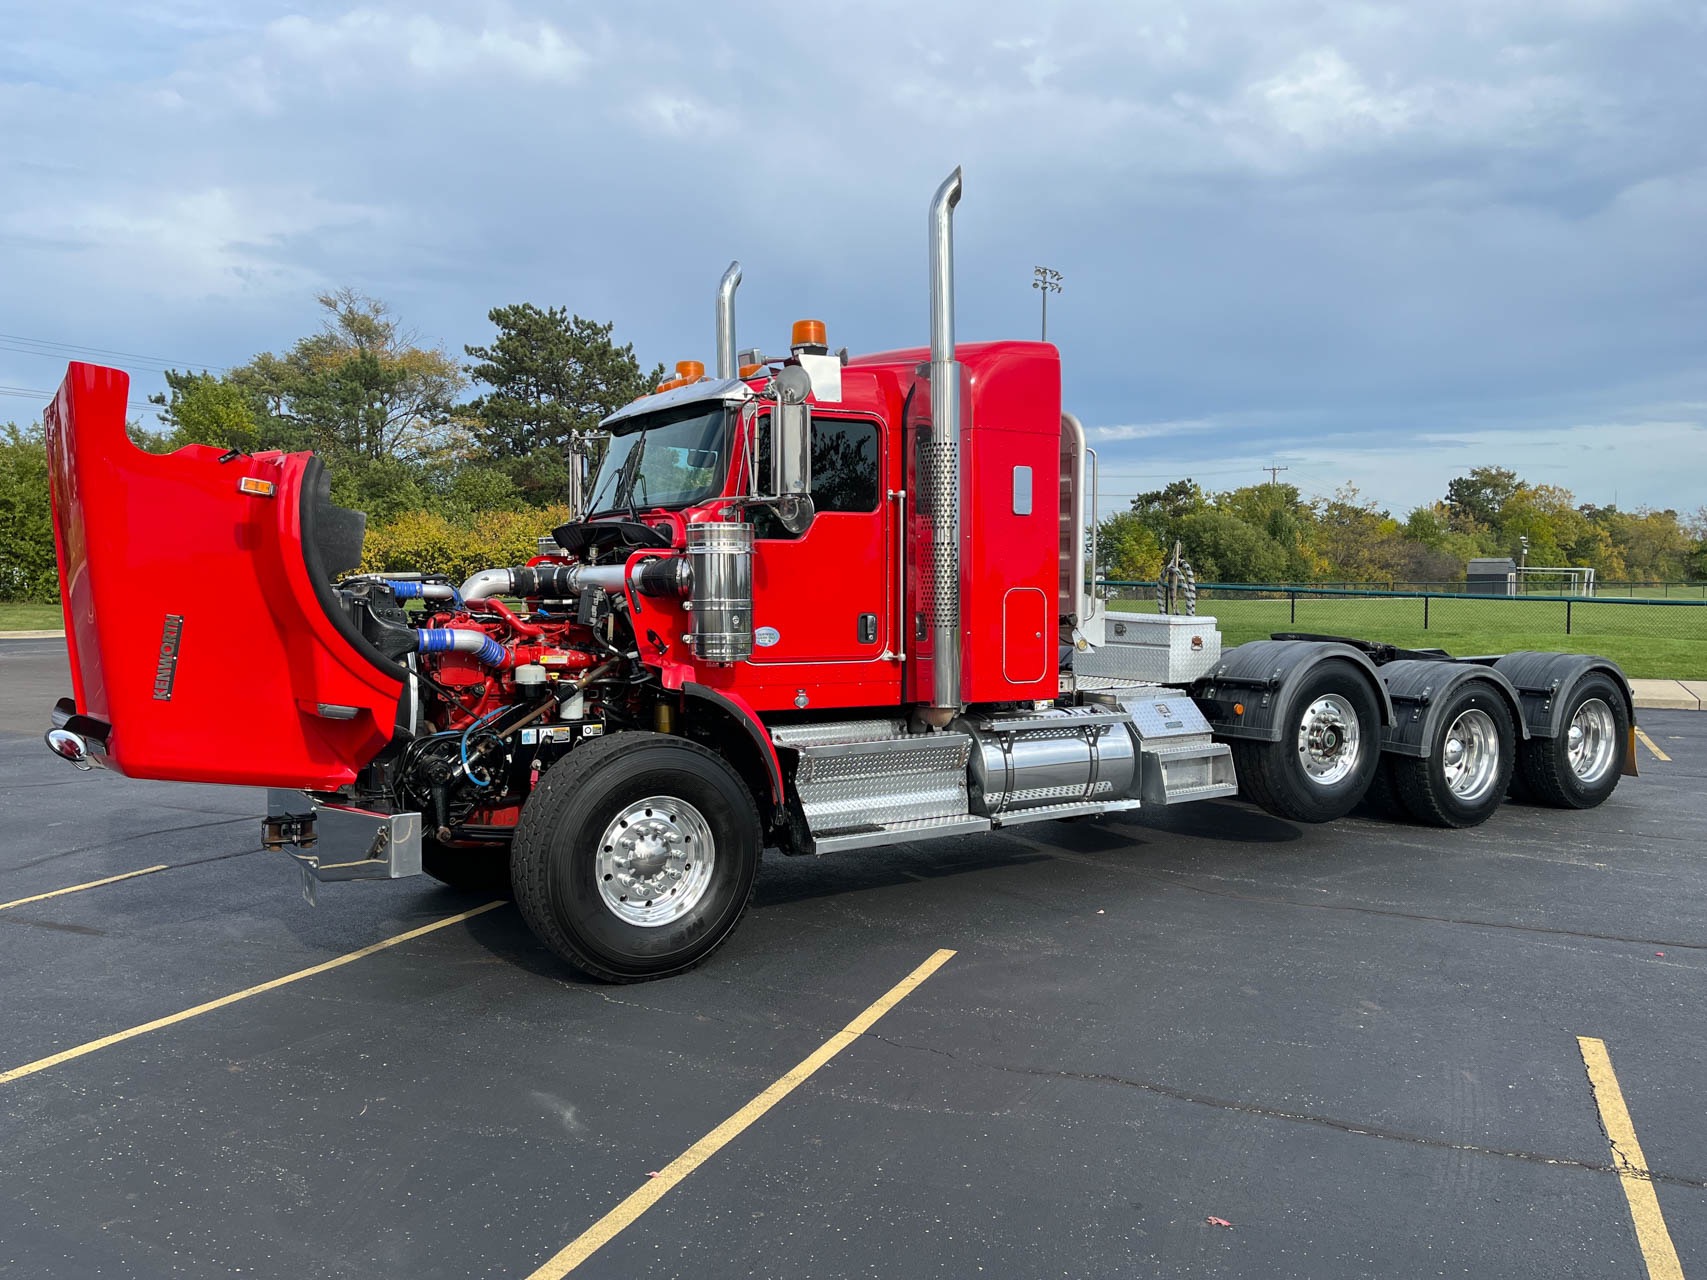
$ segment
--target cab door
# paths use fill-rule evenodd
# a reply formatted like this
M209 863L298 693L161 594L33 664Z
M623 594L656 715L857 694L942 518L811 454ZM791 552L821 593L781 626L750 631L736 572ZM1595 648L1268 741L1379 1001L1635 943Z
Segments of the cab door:
M749 664L771 680L805 687L810 705L870 705L891 700L878 689L856 697L844 692L815 696L811 688L898 680L899 664L893 657L896 607L889 551L893 538L886 494L883 425L875 417L815 411L812 420L812 495L816 514L802 535L789 535L766 509L755 512L754 581L754 648Z

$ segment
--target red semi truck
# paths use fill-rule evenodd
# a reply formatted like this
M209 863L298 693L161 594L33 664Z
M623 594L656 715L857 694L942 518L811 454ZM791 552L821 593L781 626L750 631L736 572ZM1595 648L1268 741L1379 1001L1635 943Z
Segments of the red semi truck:
M1371 792L1415 821L1463 827L1485 820L1514 786L1559 807L1597 806L1634 762L1631 690L1615 664L1597 657L1529 652L1469 659L1343 638L1283 636L1222 651L1213 618L1107 612L1085 560L1095 521L1095 457L1076 418L1063 412L1059 352L1043 342L955 343L952 219L962 189L957 169L929 206L930 345L855 357L830 351L822 323L797 323L787 355L736 349L734 263L717 291L715 373L694 365L605 421L610 440L578 519L555 530L527 564L483 570L467 580L358 573L365 517L330 502L328 478L313 454L185 448L164 457L138 451L125 435L126 375L75 363L47 414L53 506L73 685L46 737L58 755L132 776L269 787L262 843L292 854L314 882L429 874L454 885L509 884L529 925L558 955L596 977L623 982L674 974L702 960L728 936L748 903L762 849L821 854L1242 794L1276 816L1311 823L1342 816Z

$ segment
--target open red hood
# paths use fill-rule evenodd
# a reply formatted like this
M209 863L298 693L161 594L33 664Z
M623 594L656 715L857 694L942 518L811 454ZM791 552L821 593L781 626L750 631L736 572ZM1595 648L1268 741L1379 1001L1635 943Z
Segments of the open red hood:
M331 790L347 782L391 740L406 671L368 643L336 602L329 574L356 568L366 518L331 504L320 462L310 453L227 456L200 444L160 456L137 449L125 433L129 376L115 369L74 362L45 416L54 526L77 712L108 724L107 764L134 777Z

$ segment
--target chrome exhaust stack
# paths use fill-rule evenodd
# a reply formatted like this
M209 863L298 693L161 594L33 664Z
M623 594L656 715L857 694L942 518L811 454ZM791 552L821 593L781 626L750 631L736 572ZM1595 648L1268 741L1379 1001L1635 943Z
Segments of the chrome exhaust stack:
M931 437L920 445L918 484L921 506L931 526L933 548L929 613L933 645L931 723L962 711L962 663L960 553L962 526L961 471L961 368L955 357L954 314L953 211L962 196L962 173L958 166L940 185L931 201L929 216Z
M721 380L734 379L738 373L734 300L736 291L742 279L742 270L738 260L731 263L721 278L717 296L716 313L716 350L715 367L716 377Z

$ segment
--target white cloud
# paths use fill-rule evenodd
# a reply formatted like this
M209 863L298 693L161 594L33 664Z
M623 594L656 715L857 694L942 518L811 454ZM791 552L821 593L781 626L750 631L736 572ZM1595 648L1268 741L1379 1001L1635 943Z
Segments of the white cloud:
M1206 418L1196 418L1148 423L1107 425L1087 427L1087 433L1093 442L1112 442L1155 438L1197 432L1215 428L1216 424Z
M1647 402L1707 399L1706 309L1707 29L1683 7L1593 0L1439 0L1404 6L1376 0L1080 0L1067 10L1024 0L885 1L824 17L767 0L729 9L673 1L585 10L537 0L150 0L14 0L0 54L0 119L7 120L0 331L235 363L313 327L312 290L347 283L394 302L411 326L451 347L484 339L487 308L526 298L610 320L646 361L708 355L710 290L731 256L743 259L742 327L757 340L801 314L825 314L840 341L871 350L923 340L923 206L943 173L963 162L968 190L957 216L961 330L969 338L1036 333L1035 263L1065 271L1066 293L1050 300L1049 333L1063 349L1068 402L1094 428L1108 468L1232 484L1291 449L1297 478L1328 489L1347 477L1394 505L1436 492L1438 471L1485 449L1592 496L1612 470L1652 463L1573 447L1596 433L1631 441L1669 414L1638 411ZM1697 434L1662 437L1670 456L1641 482L1669 501L1707 466ZM56 375L18 370L15 385L48 385Z
M272 49L296 59L369 76L386 68L403 69L426 78L513 76L536 80L573 81L588 63L588 55L551 22L496 19L480 23L363 7L324 21L295 13L267 24L263 38Z
M175 194L132 190L113 200L75 200L60 208L50 232L20 213L0 218L0 233L27 242L33 240L70 257L83 270L99 277L124 280L127 286L156 299L189 303L217 296L313 289L329 283L288 252L293 241L341 228L381 225L385 216L377 208L327 200L302 187L280 186L262 189L204 188Z
M716 141L728 136L734 131L734 117L728 112L712 108L703 102L687 95L666 91L651 91L643 94L633 105L630 115L637 125L649 133L671 138L690 139L699 144Z

